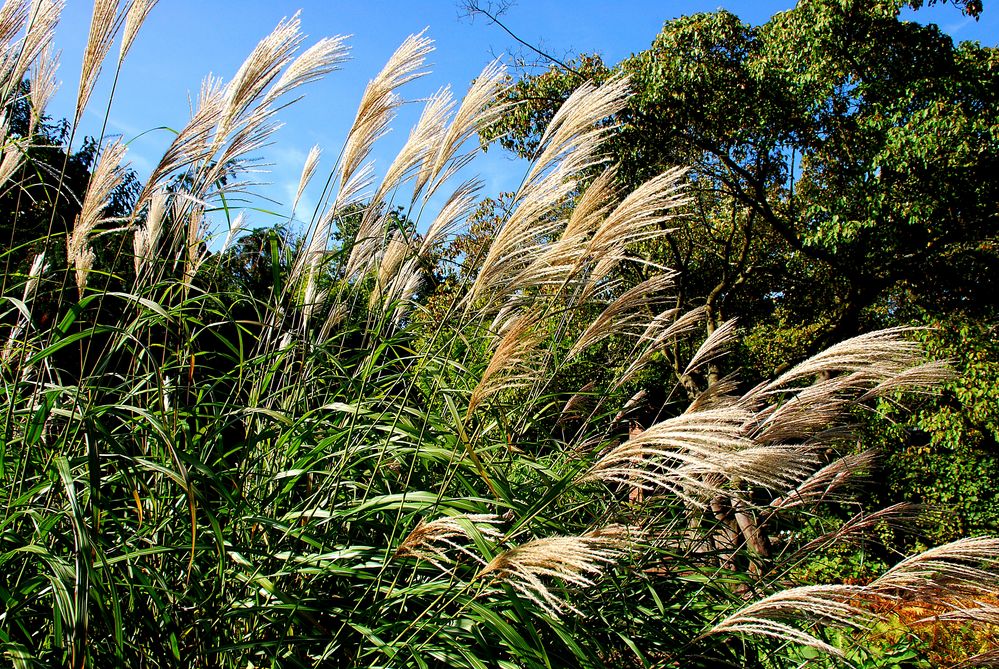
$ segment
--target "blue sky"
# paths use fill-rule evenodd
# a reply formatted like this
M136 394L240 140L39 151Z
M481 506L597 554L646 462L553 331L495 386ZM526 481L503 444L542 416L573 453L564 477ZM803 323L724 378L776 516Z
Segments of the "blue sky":
M286 213L306 154L315 143L324 149L319 173L329 170L346 133L365 85L405 37L426 27L436 42L431 74L402 90L407 99L420 99L448 83L460 93L492 57L519 49L512 39L485 19L461 17L456 0L343 1L339 0L160 0L143 28L121 74L107 132L129 140L129 158L140 176L144 176L169 142L169 131L156 128L182 126L189 116L189 95L195 95L204 76L211 72L228 80L257 42L283 18L300 9L303 29L313 39L336 34L350 34L351 58L340 71L307 88L305 98L280 114L285 125L265 154L272 173L261 177L273 183L260 190L281 204L261 205ZM610 63L647 48L665 20L676 16L724 7L752 24L764 23L773 13L792 7L790 1L646 0L573 0L522 0L508 11L503 21L522 38L558 56L597 51ZM48 110L55 117L70 116L92 4L87 0L68 0L57 39L63 62L58 75L64 86ZM958 40L973 39L994 45L999 34L998 16L988 2L982 19L976 22L949 6L926 8L912 16L937 23ZM513 189L523 169L496 148L480 158L476 166L490 193ZM383 167L404 140L419 107L411 104L374 157ZM82 123L84 133L98 133L111 83L105 71ZM252 227L273 224L280 220L252 210L249 216ZM311 188L300 209L304 212L317 194Z

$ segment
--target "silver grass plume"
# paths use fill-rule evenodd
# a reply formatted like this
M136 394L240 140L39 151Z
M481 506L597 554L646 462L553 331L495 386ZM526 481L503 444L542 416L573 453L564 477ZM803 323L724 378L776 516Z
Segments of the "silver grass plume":
M341 212L346 211L363 202L365 194L373 182L373 166L368 163L354 173L346 184L341 184L333 203L326 208L303 249L295 259L288 283L289 287L301 287L306 318L310 317L318 303L316 299L316 277L325 256L333 226Z
M220 252L224 253L231 248L233 244L246 227L246 212L241 210L229 226L229 229L222 245Z
M641 282L623 293L606 307L583 332L567 354L568 359L574 358L587 348L611 336L629 333L637 326L642 334L647 328L643 311L653 309L667 298L666 292L673 287L675 274L659 274ZM640 332L634 332L637 337Z
M809 646L831 655L842 656L841 651L795 625L810 624L866 630L877 617L866 605L876 605L886 600L929 602L944 610L932 619L936 621L952 620L962 623L970 622L980 624L990 622L995 607L976 600L984 596L995 597L999 590L999 539L991 537L965 538L928 550L904 560L867 586L836 585L804 586L781 591L749 605L713 627L704 636L722 633L760 634L789 642Z
M184 285L188 288L208 255L206 239L207 233L207 224L204 205L197 203L185 212L187 223L187 233L185 246L186 254L184 266Z
M17 171L22 164L26 155L26 145L28 140L22 139L5 137L5 145L2 152L2 159L0 159L0 186L4 185Z
M948 361L930 361L895 374L880 382L860 397L860 401L887 396L899 391L911 392L917 389L931 390L938 387L941 383L953 379L956 373Z
M9 55L9 53L17 36L23 28L27 20L29 6L27 0L6 0L0 8L0 51L5 63Z
M588 240L613 209L619 197L620 190L617 184L618 168L612 165L603 170L586 189L576 202L566 226L565 237L574 239L578 238Z
M433 42L422 33L408 37L393 54L380 73L369 82L362 96L356 116L343 147L339 175L341 190L349 183L368 156L375 142L388 132L388 127L401 100L394 90L426 73L422 70L427 55L433 50ZM348 277L368 268L382 238L381 219L383 214L380 202L373 201L362 217L355 242L348 259L346 270Z
M502 224L489 247L475 280L469 291L467 300L471 303L488 296L490 304L497 304L507 296L531 285L526 279L530 276L524 272L536 257L545 250L545 240L556 235L562 226L561 222L548 216L557 205L565 202L577 185L569 173L554 171L528 191L520 193L514 209ZM513 281L517 276L521 277L520 284Z
M585 190L577 200L561 235L554 243L541 246L538 252L524 255L530 262L517 274L508 281L510 285L521 287L550 285L557 286L557 293L567 289L590 269L594 259L587 252L586 247L593 234L611 210L618 194L614 181L616 177L616 168L612 166L603 171Z
M316 276L322 264L327 248L333 216L335 209L331 208L321 215L317 226L308 242L296 257L289 280L289 285L294 286L302 283L303 306L306 320L310 317L316 305Z
M627 77L615 77L598 86L591 82L585 82L574 91L554 114L539 142L538 154L528 171L523 188L529 190L538 184L553 167L558 166L567 173L574 174L606 160L597 151L603 140L615 127L606 120L623 110L629 96L630 82Z
M857 479L870 471L877 455L876 451L869 450L858 453L841 456L812 474L791 491L773 500L770 506L776 509L784 509L830 501L839 501L837 491L854 483Z
M131 4L128 8L125 17L118 59L119 66L123 63L135 40L141 27L158 0L132 0Z
M532 310L513 315L499 330L502 334L498 341L488 364L469 399L468 414L470 415L481 402L505 390L523 387L534 382L543 371L540 365L530 364L536 357L538 345L544 334L538 329L538 316Z
M166 191L161 190L153 194L149 201L144 223L136 226L133 235L133 246L134 264L137 282L142 275L144 269L150 267L160 240L169 196Z
M25 26L29 15L29 5L27 0L6 0L0 8L0 82L3 82L1 102L6 106L11 96L17 95L17 85L22 81L13 74L24 66L22 58L23 53L22 44L17 38Z
M483 567L476 576L477 580L491 575L496 581L508 584L519 594L535 604L548 614L557 617L568 611L578 613L577 609L553 591L549 583L555 581L578 587L591 586L608 567L625 555L636 539L637 529L619 525L612 525L578 536L560 536L533 540L499 554Z
M244 61L225 89L223 110L218 122L218 129L216 133L216 143L220 144L235 130L249 120L255 108L254 103L258 101L266 89L279 75L282 69L291 62L294 54L305 38L300 34L300 21L297 12L292 18L280 21L273 31L259 42Z
M370 297L372 309L384 296L384 291L411 253L410 245L403 234L397 230L391 234L388 241L379 254L377 261L376 285Z
M896 328L867 334L842 342L798 365L773 382L762 384L745 395L741 401L744 405L759 408L752 437L763 444L812 438L833 427L846 409L868 399L904 390L918 390L937 385L952 376L948 366L942 363L923 363L923 354L918 344L902 337L911 330L904 328ZM801 386L801 380L817 378L808 386Z
M407 37L390 58L380 73L370 81L364 92L354 121L344 146L339 182L345 183L360 166L370 152L374 142L388 131L388 126L400 101L394 91L403 85L425 74L422 70L426 57L433 49L433 41L421 33Z
M86 278L96 257L89 247L89 237L100 222L105 208L114 189L123 182L128 166L121 164L127 149L123 143L116 141L105 148L100 155L83 199L81 210L77 217L72 231L67 239L67 262L75 268L78 289L81 293L86 284Z
M864 375L864 380L883 381L890 379L924 362L922 348L917 342L905 339L902 335L912 332L915 328L897 327L864 334L834 345L792 368L767 385L765 389L769 392L778 391L798 381L819 375L856 372Z
M666 490L697 506L703 505L712 497L720 494L739 495L726 484L736 480L773 490L782 490L813 472L817 457L811 449L792 446L760 447L745 435L746 426L752 419L751 413L735 405L686 413L660 422L603 454L579 480L600 481L639 487L647 491Z
M788 395L784 401L769 404L758 411L753 436L760 443L781 443L787 441L800 441L830 429L851 404L850 392L852 379L845 377L833 377L796 390ZM747 404L760 400L754 392L750 392L742 401Z
M711 381L707 388L695 396L688 406L686 412L690 413L708 408L718 408L726 406L731 406L738 403L739 399L735 394L739 387L737 375L734 373Z
M596 290L622 259L627 257L626 249L631 245L663 236L671 231L665 226L671 219L676 209L690 200L682 191L686 169L675 168L651 179L628 194L599 225L588 242L583 255L596 263L589 276L583 300Z
M498 540L502 534L493 526L501 522L501 518L493 514L460 514L452 516L444 516L428 522L421 518L417 525L401 543L395 552L394 557L412 556L428 562L443 571L448 571L447 565L455 562L452 552L458 552L485 566L481 557L467 548L465 544L476 533L492 541Z
M999 538L989 537L974 537L961 539L923 552L903 560L867 586L872 592L887 593L902 592L906 597L923 598L939 598L941 594L975 596L990 593L999 595Z
M742 609L716 625L704 635L725 634L750 634L767 636L792 643L808 646L837 657L843 657L842 651L815 636L791 624L806 619L821 625L862 630L869 626L872 620L872 615L855 603L865 592L863 586L831 585L814 585L793 588L773 594Z
M922 358L918 346L902 338L905 330L895 329L868 334L838 345L798 366L774 382L762 384L739 398L731 395L734 388L730 381L709 392L712 399L692 403L685 414L659 423L603 454L581 480L599 480L671 492L697 506L715 494L739 497L746 484L772 491L779 498L812 494L837 482L835 466L821 472L820 452L831 438L843 438L839 423L845 411L869 395L869 389L885 384L895 391L907 387L906 378L922 388L939 368L918 365ZM702 363L723 351L733 332L728 326L717 330L694 358ZM800 380L821 373L820 380L807 386L796 385ZM825 374L835 372L841 373L826 379Z
M223 110L224 102L224 89L219 79L209 76L202 82L195 110L190 121L179 131L150 175L143 190L137 199L135 207L136 212L146 205L154 193L162 189L170 175L184 167L196 164L207 159L216 123Z
M497 60L486 65L469 89L453 118L438 142L430 150L416 181L414 192L418 193L426 187L423 200L429 200L449 173L445 168L454 161L457 154L466 141L482 128L500 117L506 110L505 105L495 103L504 87L507 77L505 67ZM471 156L457 159L459 164L464 164ZM477 144L472 150L473 154L479 149Z
M803 557L807 556L813 551L826 547L868 543L872 532L878 528L890 527L902 530L910 529L925 516L924 509L918 505L907 503L898 503L872 512L862 512L855 515L836 528L813 539L796 550L795 555Z
M322 39L304 51L287 67L273 87L266 95L264 104L269 105L285 94L304 85L316 81L337 70L341 64L349 58L350 47L346 43L347 36L336 36Z
M477 177L466 181L459 185L444 204L427 230L419 247L418 254L424 257L443 239L450 235L465 222L475 209L478 203L478 196L482 188L482 183Z
M396 233L390 237L386 245L382 248L386 212L383 206L390 193L411 177L443 139L447 118L454 104L449 91L443 88L428 100L407 141L394 159L363 213L355 240L347 270L348 277L367 270L369 266L378 266L378 288L371 298L372 306L379 301L380 295L404 259L398 256L398 241Z
M31 104L31 116L29 120L28 137L33 136L38 123L41 119L50 101L58 89L59 83L56 78L59 62L58 56L50 45L46 45L32 65L30 98Z
M547 239L557 235L564 225L561 221L551 220L551 212L558 206L564 204L577 189L577 181L585 171L605 161L600 149L604 138L611 128L605 120L625 107L628 93L628 80L613 79L598 87L591 83L584 84L566 100L556 113L541 140L539 153L514 199L511 213L503 223L488 251L468 296L471 303L488 294L491 302L496 303L506 296L536 283L540 276L542 281L557 281L552 274L543 271L540 275L527 271L538 256L544 253ZM564 244L558 250L564 256L572 253Z
M292 216L297 208L303 194L315 173L321 154L321 150L318 145L314 145L310 150L306 157L302 170L292 205Z
M382 305L384 314L388 314L391 309L389 325L395 325L410 312L413 306L413 298L423 283L424 275L418 257L411 257L400 266L392 277L385 291Z
M238 169L243 169L243 159L267 144L272 134L279 126L274 120L276 110L270 105L287 87L276 93L277 85L267 90L284 69L292 66L295 53L304 41L304 37L300 32L300 22L297 13L290 19L281 20L273 31L258 43L225 88L219 117L207 155L212 159L202 166L202 172L192 188L197 198L205 199L209 190L227 179L226 190L233 191L247 187L247 183L233 180L233 173ZM305 77L297 80L301 84L311 79Z
M28 303L35 295L42 275L47 271L48 267L45 261L45 251L36 254L29 269L28 278L22 296L22 301Z
M352 244L345 268L345 275L349 278L353 278L371 271L378 263L386 241L386 237L392 228L391 211L370 201L364 208L355 238L352 240Z
M735 320L729 320L714 329L697 350L682 374L686 376L695 372L705 365L715 361L720 357L726 355L732 346L738 338L738 332Z
M130 0L120 10L118 0L94 0L94 4L87 43L85 47L75 111L74 125L78 125L84 110L90 98L106 57L132 3Z
M652 360L653 356L675 341L692 333L703 324L706 314L704 307L698 307L677 317L678 309L671 309L656 315L648 324L645 331L639 339L631 362L614 383L614 387L618 388L632 379Z
M571 420L577 420L583 417L581 410L592 398L594 394L593 392L597 385L595 381L590 381L585 384L567 400L562 409L559 417L556 423L561 424Z
M30 302L36 294L42 275L47 271L48 266L45 262L45 252L36 254L29 269L28 275L22 295L22 302L26 304ZM19 316L15 325L12 329L0 353L0 361L10 362L18 349L17 339L32 326L27 314L22 312Z
M438 91L427 100L420 117L411 130L406 142L390 165L380 186L373 199L382 202L388 192L423 170L437 148L443 140L448 119L456 104L449 89L445 87ZM417 180L413 201L421 188Z
M19 82L26 76L28 69L37 63L38 59L42 57L46 49L51 50L50 46L54 37L55 30L64 7L64 2L60 0L33 0L30 9L30 20L14 60L10 64L11 71L7 71L6 62L3 74L9 77L9 81L15 81ZM46 84L42 82L43 90Z
M245 188L248 182L235 179L235 172L245 169L245 157L266 145L278 125L274 120L276 110L272 105L280 96L336 67L347 54L340 37L324 40L295 59L295 53L305 39L299 32L299 21L297 16L281 21L269 35L259 42L227 85L223 86L217 78L208 77L203 84L192 119L176 137L153 172L139 200L139 205L172 174L183 168L188 169L191 179L190 196L196 201L207 201L224 180L227 192Z

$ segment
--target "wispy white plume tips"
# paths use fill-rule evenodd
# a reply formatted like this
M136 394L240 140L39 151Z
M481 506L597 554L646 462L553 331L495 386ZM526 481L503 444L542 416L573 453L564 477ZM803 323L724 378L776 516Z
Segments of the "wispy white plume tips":
M110 50L116 34L124 21L126 8L119 8L118 0L94 0L89 36L85 48L75 113L74 125L78 124L90 98L107 55Z
M398 547L395 553L395 557L414 556L427 561L445 571L445 565L454 562L459 554L485 565L483 560L465 545L475 533L494 541L500 538L500 533L495 526L502 521L498 516L490 514L463 514L454 516L445 516L428 522L423 518Z
M580 536L565 536L536 539L499 554L479 571L476 578L490 577L509 585L521 595L551 615L558 616L566 612L577 610L560 593L564 584L582 587L591 586L602 573L625 554L638 537L637 529L623 526L608 526Z

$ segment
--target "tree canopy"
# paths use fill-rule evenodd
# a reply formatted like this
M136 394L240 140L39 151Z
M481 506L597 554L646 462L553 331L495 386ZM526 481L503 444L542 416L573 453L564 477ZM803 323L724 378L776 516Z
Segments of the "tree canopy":
M995 173L999 151L999 52L970 42L957 45L937 28L899 20L900 2L850 2L807 0L760 26L749 26L727 11L681 17L666 24L649 49L611 67L596 56L580 56L569 71L556 67L516 82L507 97L520 104L483 135L527 156L539 141L539 131L582 77L600 80L623 75L630 77L636 96L621 117L612 154L626 183L637 184L673 165L692 165L690 181L695 200L674 243L660 251L669 265L685 271L687 298L707 302L717 322L736 315L749 324L784 321L800 325L820 320L811 348L856 333L865 322L905 308L906 302L975 311L989 307L981 298L999 277L994 247L997 224Z
M609 153L622 181L631 188L674 165L689 165L690 206L673 221L673 235L643 251L649 259L680 271L679 301L689 308L703 304L708 313L708 333L734 317L746 332L741 354L713 374L714 379L741 366L748 377L762 377L809 353L866 329L888 325L933 326L926 339L934 351L953 360L957 378L945 398L927 401L918 418L872 427L891 454L885 474L892 494L916 501L960 506L953 527L936 530L938 538L966 531L995 531L996 517L986 511L996 500L969 471L992 471L996 459L995 394L982 381L995 373L988 359L997 339L995 294L999 288L999 187L993 175L999 172L999 49L970 42L957 44L938 27L901 20L903 1L804 0L761 26L751 26L725 10L668 20L649 48L613 66L592 53L515 81L506 95L516 108L482 133L482 139L529 157L537 149L540 133L580 81L628 77L635 94L625 111L606 122L617 125ZM980 3L958 2L955 7L975 17L982 11ZM693 380L702 388L712 379Z

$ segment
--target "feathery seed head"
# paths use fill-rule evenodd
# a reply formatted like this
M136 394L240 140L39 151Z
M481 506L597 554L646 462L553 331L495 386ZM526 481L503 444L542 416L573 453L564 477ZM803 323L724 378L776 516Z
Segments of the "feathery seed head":
M377 201L383 200L389 192L398 187L407 179L424 169L432 152L442 143L447 120L454 107L454 101L449 89L445 87L433 95L426 103L419 119L412 129L406 142L389 167L375 197ZM422 186L418 178L413 197L414 202Z
M511 318L498 342L488 365L470 397L468 411L470 415L482 401L502 391L525 386L534 382L543 372L542 365L529 364L534 358L543 335L538 326L538 315L528 310Z
M86 283L86 277L92 267L95 255L88 245L90 235L101 221L101 217L113 191L124 179L128 166L121 164L127 149L123 143L116 141L104 149L100 156L83 199L81 210L75 221L74 227L67 239L67 262L75 267L78 286L81 292Z
M379 74L369 82L362 97L355 119L344 146L340 174L341 185L348 182L370 153L373 143L388 131L388 126L400 101L394 90L426 73L422 71L426 56L433 50L433 41L424 36L424 32L409 36L394 53Z
M128 8L125 18L119 53L119 66L124 61L134 42L142 25L155 5L157 4L158 0L132 0L131 4Z
M449 553L453 550L463 554L480 563L485 564L481 557L471 551L461 543L471 539L473 531L492 541L498 540L501 534L494 526L501 522L501 517L491 514L461 514L453 516L445 516L428 522L423 518L398 547L394 557L412 556L425 560L443 571L447 571L446 564L455 562L455 558Z
M453 192L428 229L419 248L418 254L424 258L434 246L450 235L467 220L478 204L478 197L482 187L482 183L477 177L464 182Z
M58 22L64 6L63 0L33 0L30 9L30 22L27 27L24 37L16 54L13 58L3 58L3 72L8 77L8 81L20 81L27 75L29 67L36 65L38 60L43 57L45 50L50 48ZM42 82L43 90L46 86L46 82ZM55 68L50 63L48 68Z
M305 160L292 205L292 211L294 212L308 184L312 178L318 165L321 154L321 150L318 145L314 145L310 150Z
M475 80L462 101L452 121L440 135L437 142L429 147L428 156L418 177L415 190L417 193L429 184L424 196L425 200L430 198L449 173L445 168L453 160L467 140L481 128L499 118L506 110L504 105L494 103L503 89L508 78L505 67L497 60L489 63ZM477 144L472 153L479 149Z
M82 296L86 286L89 273L97 256L89 246L85 246L74 253L73 262L78 293Z
M568 358L572 359L587 348L613 335L630 333L636 326L640 329L635 335L644 334L648 329L648 325L644 323L643 312L660 304L668 297L667 291L673 287L675 274L670 273L656 275L640 283L623 293L609 305L584 331L568 353Z
M837 499L835 493L869 471L877 455L876 451L870 450L859 453L842 456L813 473L793 490L771 502L771 507L784 509L824 501L833 501Z
M5 184L15 173L22 164L26 155L25 144L27 144L27 140L8 139L5 143L2 153L2 160L0 160L0 185Z
M670 491L692 504L701 505L716 494L733 494L725 485L734 480L746 481L765 488L782 490L810 473L818 456L811 449L791 446L760 447L746 436L746 425L752 420L752 414L736 406L726 406L685 413L653 425L642 433L611 449L596 461L579 482L596 480L639 487L647 491Z
M229 227L227 234L223 242L220 252L224 253L229 249L246 227L246 211L240 211L236 218L232 222Z
M914 329L899 327L881 330L861 335L834 345L792 368L766 386L767 392L780 392L800 380L824 374L861 372L866 375L863 380L887 380L923 362L923 353L919 344L901 337Z
M290 19L283 19L269 35L260 41L243 63L230 83L226 86L224 108L218 123L216 142L224 140L236 127L244 122L248 113L267 87L276 79L283 68L290 63L294 53L301 44L304 38L300 33L300 22L298 12Z
M267 95L265 99L264 105L270 104L283 95L299 87L318 80L339 69L339 65L348 59L350 50L346 42L347 36L336 36L329 38L324 38L300 54L286 69Z
M6 0L0 8L0 51L5 63L8 56L8 51L27 20L29 11L29 3L25 0Z
M806 618L830 626L863 629L871 622L871 614L853 603L864 593L863 586L829 585L796 587L776 593L746 607L717 624L703 636L724 633L758 634L815 648L823 652L839 657L844 656L842 651L815 636L790 624Z
M873 590L881 593L901 591L918 598L939 592L942 585L953 593L961 592L976 595L999 592L999 537L974 537L961 539L928 550L904 560L890 569L869 586Z
M112 45L115 36L123 21L132 2L128 0L120 12L118 0L94 0L93 9L88 40L85 48L75 111L74 125L78 125L95 85L106 57Z
M32 299L37 291L41 276L47 271L48 267L45 262L45 251L35 255L29 270L28 277L22 296L22 301L26 303Z
M32 136L50 101L58 89L59 83L55 77L59 66L59 58L50 45L46 45L32 65L30 98L31 102L31 116L29 122L28 137Z
M645 330L639 339L632 361L615 382L614 387L618 388L633 378L653 359L654 355L665 348L668 344L690 334L696 329L702 326L706 313L705 307L698 307L677 317L679 309L671 309L658 314L650 320Z
M514 590L537 605L548 614L557 617L566 611L579 612L573 606L553 592L548 582L552 580L580 587L593 585L594 579L602 574L608 565L620 559L634 542L637 536L637 529L614 524L579 536L560 536L533 540L499 554L480 570L476 579L491 575L496 580L509 584Z

